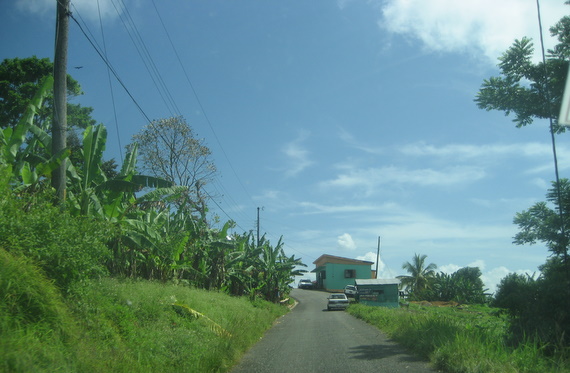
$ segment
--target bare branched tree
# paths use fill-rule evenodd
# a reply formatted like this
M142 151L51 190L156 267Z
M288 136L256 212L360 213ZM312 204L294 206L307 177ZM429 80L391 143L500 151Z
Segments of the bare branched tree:
M204 145L204 140L196 138L195 133L183 117L172 117L153 121L147 125L137 134L133 136L133 141L139 144L139 162L141 162L141 170L154 176L166 179L177 185L188 187L188 197L200 213L204 216L206 205L206 192L203 187L211 182L216 173L216 167L210 158L211 152L209 148Z

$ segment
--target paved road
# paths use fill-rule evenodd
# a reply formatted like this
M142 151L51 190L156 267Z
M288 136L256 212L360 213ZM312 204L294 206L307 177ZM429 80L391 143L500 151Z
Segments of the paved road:
M405 349L391 341L376 328L361 321L342 311L326 311L326 292L294 289L291 295L300 302L292 311L280 319L244 357L240 363L230 372L235 373L324 372L355 372L386 372L395 373L402 372L415 373L434 372L426 362L408 354Z

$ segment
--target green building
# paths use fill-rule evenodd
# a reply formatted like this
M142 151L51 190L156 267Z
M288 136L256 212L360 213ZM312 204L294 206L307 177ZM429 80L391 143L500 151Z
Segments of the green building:
M324 254L313 262L316 267L312 272L316 274L317 288L326 290L332 292L343 292L346 285L354 285L356 279L370 279L374 276L371 267L374 262L352 259Z
M382 306L392 308L399 308L399 289L400 279L355 279L355 284L357 287L357 291L356 300L361 303L372 306Z

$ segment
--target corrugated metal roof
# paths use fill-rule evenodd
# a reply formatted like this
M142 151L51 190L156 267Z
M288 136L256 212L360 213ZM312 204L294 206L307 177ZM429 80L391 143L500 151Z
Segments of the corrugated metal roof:
M367 261L348 258L330 255L328 254L323 254L313 262L317 267L325 265L327 263L351 264L370 265L374 264L374 262Z
M392 279L355 279L355 283L357 286L362 285L387 285L394 284L398 285L400 284L400 280L396 278Z

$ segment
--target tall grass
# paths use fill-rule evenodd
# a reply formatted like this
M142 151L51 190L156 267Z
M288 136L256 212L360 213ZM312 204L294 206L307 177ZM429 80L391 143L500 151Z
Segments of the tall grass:
M70 370L66 361L67 353L66 344L73 339L75 332L74 323L61 296L51 281L46 278L41 271L26 258L18 257L0 248L0 371L12 372L50 371L53 366L53 362L57 362L56 366L66 371Z
M251 303L246 299L180 286L144 281L123 281L107 278L78 285L66 298L62 298L52 283L32 264L0 249L0 371L7 372L226 372L279 316L287 312L285 307L262 301Z
M260 302L257 307L246 299L231 297L225 294L145 281L129 282L106 279L84 288L77 304L78 311L84 321L84 329L91 338L96 338L101 349L110 352L117 350L128 354L141 369L151 371L185 371L198 372L225 371L234 364L245 350L255 342L277 317L286 311L283 307L265 302Z
M349 309L350 313L376 326L392 338L417 354L430 360L436 368L446 372L476 373L491 372L570 372L570 368L562 361L558 361L546 356L538 345L530 340L516 347L509 347L505 342L507 329L505 320L487 307L473 307L467 311L454 308L424 307L412 306L408 309L392 309L354 304Z

